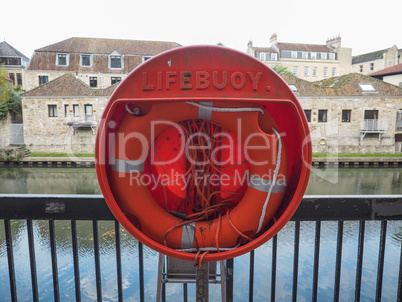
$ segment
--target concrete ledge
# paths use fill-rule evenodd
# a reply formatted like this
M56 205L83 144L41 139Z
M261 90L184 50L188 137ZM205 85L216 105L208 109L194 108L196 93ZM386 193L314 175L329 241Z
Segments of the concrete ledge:
M0 166L11 166L17 167L15 166L34 167L95 167L95 159L92 157L28 157L17 161L4 161L0 160Z

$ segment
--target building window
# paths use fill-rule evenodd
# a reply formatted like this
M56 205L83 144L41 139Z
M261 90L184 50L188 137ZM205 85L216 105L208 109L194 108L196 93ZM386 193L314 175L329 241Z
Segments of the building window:
M97 87L97 77L89 77L89 81L90 87Z
M259 52L259 58L261 61L265 61L266 59L266 53L264 52Z
M304 59L308 59L308 52L302 52L302 58Z
M332 70L332 77L335 77L336 75L336 67L333 67Z
M305 77L309 76L309 68L310 67L306 66L304 68L304 75Z
M328 67L324 67L323 75L324 77L328 77Z
M44 84L48 82L48 76L39 76L39 85L40 85Z
M369 84L365 83L367 84L359 84L360 88L361 88L362 92L369 93L375 93L378 91L371 85L373 84Z
M81 66L91 66L91 55L81 55Z
M14 85L15 82L15 74L13 73L9 73L9 77L12 81Z
M21 58L2 57L0 57L0 64L3 64L9 66L14 66L21 65Z
M110 56L110 68L115 68L119 69L122 68L122 57L120 56Z
M48 105L48 109L49 117L57 117L57 105Z
M282 58L291 58L292 56L292 52L288 50L282 50L281 55L282 53Z
M364 117L365 120L377 120L378 118L378 110L365 110Z
M17 73L17 85L22 85L22 74L21 73Z
M389 62L389 67L393 66L393 61L391 59Z
M78 117L79 115L79 106L78 104L74 104L73 107L73 115L74 117Z
M342 110L342 122L351 122L351 110Z
M374 63L370 63L370 71L373 71L374 69Z
M328 56L329 56L328 59L331 60L335 60L336 58L336 57L335 53L329 53Z
M121 77L111 77L111 85L112 85L121 81Z
M318 122L327 122L327 110L318 110Z
M277 53L271 53L271 60L273 61L277 61Z
M305 115L308 122L311 122L311 109L306 109L308 110L304 110Z
M153 57L149 56L143 56L142 58L142 62L144 62L150 59L151 58Z
M316 59L317 57L317 53L316 52L312 52L311 55L311 59Z
M68 66L68 55L66 54L57 54L56 65L61 66Z
M298 66L293 66L293 73L296 77L298 74Z
M313 76L316 77L317 75L317 67L313 67Z
M363 65L359 65L359 72L361 72L362 74L363 70Z
M69 105L67 104L64 105L65 117L68 117L69 115Z
M321 59L326 60L327 58L327 53L321 53Z
M92 122L93 120L93 109L92 104L86 104L85 106L84 104L85 114L85 121L88 122Z

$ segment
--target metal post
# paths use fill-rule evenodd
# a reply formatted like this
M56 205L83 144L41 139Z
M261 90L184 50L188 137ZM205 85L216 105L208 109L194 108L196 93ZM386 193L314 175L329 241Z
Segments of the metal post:
M207 262L204 262L201 268L197 268L196 271L196 301L199 302L208 302L209 286L209 266Z

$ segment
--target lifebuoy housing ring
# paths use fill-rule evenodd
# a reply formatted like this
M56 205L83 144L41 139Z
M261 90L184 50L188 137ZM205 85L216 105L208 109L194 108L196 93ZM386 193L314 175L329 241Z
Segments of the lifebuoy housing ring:
M116 127L115 132L119 134L112 139L109 163L109 183L115 199L123 213L143 234L160 244L164 244L170 248L187 251L198 250L222 251L235 248L243 239L256 237L268 224L273 218L284 197L287 181L287 162L286 151L273 120L264 108L256 105L250 108L250 103L240 103L216 102L206 105L182 102L161 102L143 103L139 102L135 104L141 114L126 114ZM190 221L174 216L163 209L154 199L144 180L150 178L145 169L150 147L156 137L170 126L184 120L196 120L205 119L222 126L234 134L244 146L247 153L250 173L248 180L248 187L241 201L225 215L206 221Z

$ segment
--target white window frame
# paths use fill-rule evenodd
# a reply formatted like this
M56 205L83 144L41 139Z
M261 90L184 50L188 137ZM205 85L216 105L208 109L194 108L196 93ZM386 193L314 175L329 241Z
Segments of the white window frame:
M304 76L307 77L309 76L309 66L304 66Z
M327 58L327 53L323 52L325 53L321 53L321 58L322 60L326 60Z
M124 56L119 53L119 52L115 50L110 55L109 53L108 60L108 65L110 69L119 70L123 69L124 67ZM112 63L112 57L120 57L120 67L112 67L111 61Z
M331 60L335 60L335 53L329 53L328 55L328 59Z
M311 59L316 59L317 57L317 53L315 52L311 52Z
M317 66L314 66L313 69L312 73L313 77L317 77L318 73L317 70L318 70Z
M73 104L73 116L75 117L79 117L79 105L77 104Z
M324 77L328 77L328 67L324 67L323 71L323 75Z
M273 61L277 61L278 60L277 57L277 53L271 53L271 60Z
M304 59L308 59L308 52L302 52L302 58Z
M297 58L297 51L291 51L291 58Z
M57 53L56 56L56 66L69 66L69 54L65 53ZM65 56L66 58L66 64L59 64L59 56Z
M266 53L264 52L260 52L259 54L259 58L261 61L265 61L266 59Z
M293 66L293 73L296 77L298 74L298 66Z
M332 77L335 77L336 75L336 67L332 67L332 69L331 73Z

